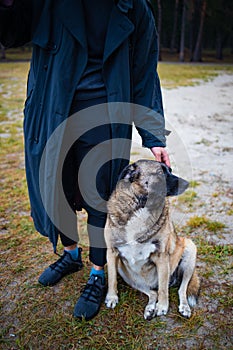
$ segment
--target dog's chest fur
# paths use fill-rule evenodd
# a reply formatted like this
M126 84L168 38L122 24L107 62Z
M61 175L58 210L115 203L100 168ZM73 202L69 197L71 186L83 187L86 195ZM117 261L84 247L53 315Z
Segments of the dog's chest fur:
M127 244L123 246L117 248L121 259L124 264L129 266L131 270L132 270L139 273L144 265L149 261L150 255L156 251L157 250L156 245L157 244L149 243L145 243L141 244L139 243L135 243L133 244Z
M148 228L145 222L150 219L151 214L147 208L144 208L137 211L128 222L124 229L120 234L121 238L124 243L119 245L116 247L118 251L123 264L135 272L140 273L140 272L144 265L148 263L150 258L151 254L156 252L159 248L157 241L147 239L148 233ZM141 238L143 241L143 236L146 242L140 243ZM124 235L124 239L123 239L122 235Z

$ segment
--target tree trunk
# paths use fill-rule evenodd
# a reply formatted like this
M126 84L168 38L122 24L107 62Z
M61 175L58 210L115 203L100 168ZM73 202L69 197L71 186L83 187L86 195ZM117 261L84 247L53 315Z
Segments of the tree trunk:
M220 31L218 31L216 37L216 58L220 60L224 59L223 58L223 46L222 35Z
M195 0L192 0L190 3L188 14L188 20L189 38L189 59L191 62L192 58L194 43L194 25L195 7Z
M173 28L171 41L170 50L171 53L174 53L175 46L177 33L177 29L178 15L179 0L175 0L175 4L173 20L174 20L173 23Z
M184 61L184 57L185 43L185 35L186 17L186 6L187 8L186 0L183 0L182 18L181 29L180 49L179 57L179 61L182 62Z
M6 59L6 55L4 46L0 43L1 57L1 59Z
M200 24L198 34L195 48L194 53L192 59L192 61L196 62L200 62L202 57L201 47L202 45L203 30L204 26L204 22L206 11L207 1L205 0L203 0L201 12Z
M162 59L161 52L161 36L162 20L162 11L161 0L159 0L157 1L158 11L158 39L159 55L159 61L163 60Z

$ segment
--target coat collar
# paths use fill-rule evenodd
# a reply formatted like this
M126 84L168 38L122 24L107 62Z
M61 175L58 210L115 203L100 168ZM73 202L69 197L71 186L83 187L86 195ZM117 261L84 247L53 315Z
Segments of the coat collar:
M85 22L82 4L82 0L56 0L56 8L52 8L52 0L47 0L44 4L38 25L34 33L32 42L44 48L46 48L50 40L50 30L52 25L51 20L51 12L56 10L55 16L59 17L65 26L72 34L80 44L82 47L86 48L87 44L85 28ZM129 10L133 8L133 0L118 0L113 7L109 22L105 44L104 57L104 63L116 48L120 46L123 41L133 32L134 28L133 24L127 15Z
M128 13L129 9L132 9L133 7L133 0L120 0L116 2L118 8L124 13Z
M56 0L58 4L58 10L59 16L65 26L79 42L81 46L86 47L87 47L86 35L85 30L85 22L83 8L82 4L82 0Z
M134 28L133 23L129 19L127 15L129 10L133 8L133 0L118 0L120 1L115 1L110 18L107 33L104 54L104 62L111 54L132 32ZM82 0L58 0L59 12L60 17L63 23L66 27L73 35L82 47L87 48L87 43L86 36L84 15L82 3Z
M134 25L127 15L130 8L132 8L132 0L120 0L117 5L113 7L109 22L106 39L104 53L104 63L108 58L127 38L132 33L134 29Z
M46 48L49 42L51 23L51 15L50 17L51 11L51 0L48 1L47 0L44 4L40 3L42 9L39 18L37 19L38 21L37 25L33 28L32 41L33 43L38 45L43 48ZM38 9L35 8L34 10L36 13ZM35 23L32 24L35 25Z

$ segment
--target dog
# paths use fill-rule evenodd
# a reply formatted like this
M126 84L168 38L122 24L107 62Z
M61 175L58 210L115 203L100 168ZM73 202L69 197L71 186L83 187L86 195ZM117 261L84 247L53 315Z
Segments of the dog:
M146 160L142 159L126 167L121 174L115 189L109 199L107 205L107 219L104 233L107 249L108 283L108 291L106 296L105 303L108 308L113 308L118 304L117 271L128 285L148 295L149 300L144 312L144 319L149 320L156 316L166 315L169 307L169 286L179 286L179 313L186 318L191 318L191 307L196 306L200 287L200 281L196 269L196 258L197 250L195 245L190 239L177 236L169 214L169 204L167 196L174 196L183 193L190 184L185 180L172 174L170 169L165 164L152 160Z

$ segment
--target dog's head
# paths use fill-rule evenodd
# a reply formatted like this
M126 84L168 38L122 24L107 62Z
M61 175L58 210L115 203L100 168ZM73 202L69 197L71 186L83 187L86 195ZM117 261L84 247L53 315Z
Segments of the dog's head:
M120 176L120 179L130 184L136 194L139 188L141 193L147 193L148 197L151 196L151 203L163 199L167 196L175 196L180 194L184 192L187 188L189 184L187 181L173 174L172 173L171 169L164 164L156 161L150 160L140 160L136 162L127 166L122 172Z

